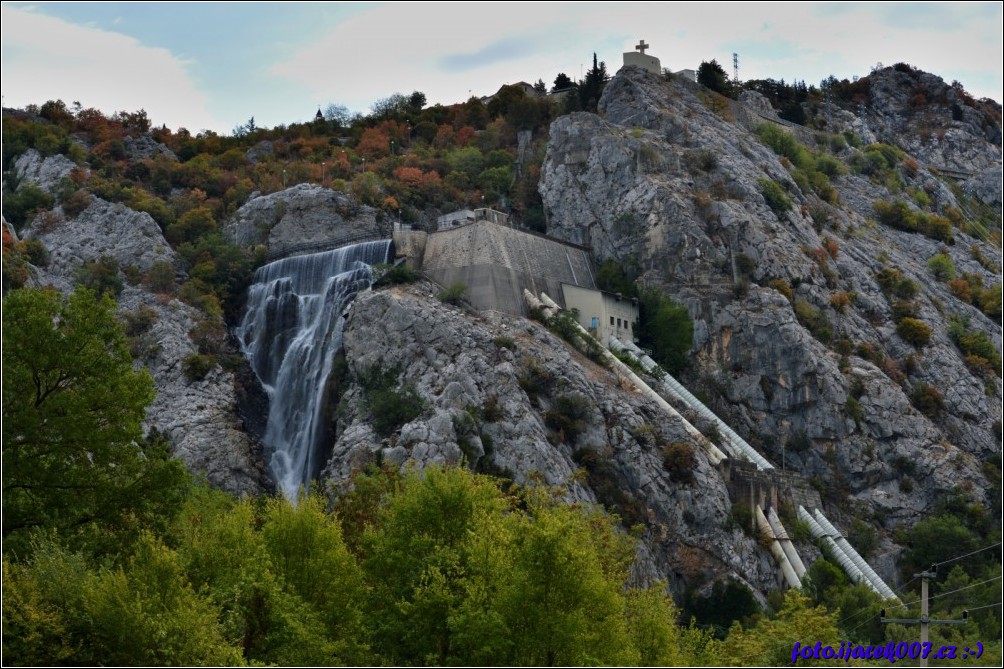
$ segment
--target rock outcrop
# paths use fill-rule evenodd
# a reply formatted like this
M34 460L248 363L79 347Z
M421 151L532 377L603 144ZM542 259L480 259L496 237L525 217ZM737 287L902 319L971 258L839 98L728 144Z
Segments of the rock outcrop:
M744 533L726 522L732 506L721 475L708 461L702 449L692 443L679 418L671 418L608 370L591 362L539 324L499 314L474 314L437 302L432 286L420 284L413 287L373 291L359 295L351 308L343 335L347 370L337 384L336 438L325 476L336 487L368 463L378 461L402 468L466 463L476 469L504 474L523 484L536 480L565 488L568 499L587 502L601 501L621 514L626 525L641 523L645 530L634 574L640 583L666 578L679 593L688 585L725 577L741 580L762 594L776 587L776 569L766 551ZM388 438L375 433L364 389L358 382L375 366L398 370L398 382L412 385L426 405L423 412ZM682 442L694 455L689 481L675 480L663 465L663 447ZM582 408L575 430L557 428L568 404ZM573 474L583 466L590 474L584 478Z
M984 380L973 373L949 336L950 315L964 316L1001 348L1001 325L957 297L932 275L925 262L939 251L949 255L960 273L971 272L990 287L1002 279L982 265L1001 267L1001 250L955 229L953 245L875 224L873 202L904 197L844 167L830 180L836 194L831 203L801 188L779 157L731 119L732 112L715 107L703 93L687 82L670 82L627 66L608 84L596 114L576 113L554 121L540 186L550 234L591 246L599 262L612 259L638 267L644 284L661 288L686 305L695 321L695 356L687 381L702 388L716 411L766 456L818 482L837 515L853 513L887 526L914 523L943 496L960 492L984 503L987 486L981 462L1000 453L1001 385L998 376ZM929 344L916 347L897 335L895 319L904 306L878 284L878 273L896 268L920 290L909 306L932 330ZM900 170L906 186L930 192L942 210L958 205L952 191L920 163L916 171ZM969 135L971 143L955 164L961 169L989 170L1000 147ZM929 416L914 408L911 398L928 386L941 390L945 410ZM778 183L794 205L788 210L772 209L763 193L768 182ZM857 150L848 148L837 158L850 164Z
M73 170L78 167L73 161L61 154L52 155L43 159L40 153L34 149L29 149L14 162L14 172L20 182L33 184L49 194L55 194L59 188L63 179L68 177Z
M378 212L370 207L358 204L345 194L312 184L300 184L275 193L254 196L238 209L224 227L224 233L231 242L245 246L266 245L271 249L301 244L366 236L390 237L391 224L381 222Z
M245 430L237 409L238 395L234 373L216 366L200 381L190 381L184 372L183 360L199 351L190 333L202 321L211 321L223 330L221 318L207 315L169 295L153 293L142 286L126 284L117 298L123 317L135 316L144 310L148 327L134 334L132 345L138 362L150 370L158 396L147 410L146 428L162 431L173 444L174 452L190 470L205 475L211 484L239 494L256 494L268 488L257 443ZM91 204L74 219L39 215L27 234L43 243L50 253L47 266L39 269L34 283L53 286L62 291L71 291L84 264L110 257L116 260L121 278L128 266L143 274L156 263L170 263L179 278L185 275L178 258L149 214L137 212L121 204L113 204L92 196Z

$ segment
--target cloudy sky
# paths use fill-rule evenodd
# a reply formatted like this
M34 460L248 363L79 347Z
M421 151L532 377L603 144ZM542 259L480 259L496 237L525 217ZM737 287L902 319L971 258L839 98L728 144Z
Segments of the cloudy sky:
M696 68L702 60L717 59L731 73L732 52L739 53L741 78L800 79L814 85L830 74L842 79L865 75L878 63L906 62L950 80L959 80L973 95L1002 101L1002 3L649 3L443 3L2 3L2 105L16 107L58 98L107 111L146 109L154 124L227 133L253 115L259 127L308 120L319 107L334 102L367 113L374 101L396 92L423 91L430 103L449 104L493 92L504 83L542 79L549 84L560 71L576 79L590 64L594 50L612 74L622 65L622 53L644 38L665 68Z

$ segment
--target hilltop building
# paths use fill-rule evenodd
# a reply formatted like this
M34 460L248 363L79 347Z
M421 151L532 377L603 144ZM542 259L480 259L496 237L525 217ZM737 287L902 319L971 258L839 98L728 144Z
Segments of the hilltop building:
M636 51L627 52L623 53L623 66L631 65L636 66L658 75L662 75L662 70L660 60L656 57L645 53L646 49L650 48L650 45L646 44L644 40L640 40L639 44L635 46Z

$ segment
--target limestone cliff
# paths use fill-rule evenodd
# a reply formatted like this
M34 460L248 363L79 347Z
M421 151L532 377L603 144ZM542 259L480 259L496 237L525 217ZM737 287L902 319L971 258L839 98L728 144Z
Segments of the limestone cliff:
M129 281L128 276L140 276L156 264L166 264L178 279L185 276L181 261L164 238L158 225L149 215L90 195L90 204L73 218L57 211L38 215L26 234L44 243L50 259L45 267L37 268L33 282L37 285L52 285L65 293L72 290L82 266L104 259L114 259L115 273L124 282L117 299L123 319L142 317L146 326L134 333L133 346L138 363L148 368L153 378L157 395L147 412L146 428L160 430L172 442L174 453L193 471L205 475L211 484L238 493L258 493L269 487L260 462L259 447L245 429L238 411L239 394L234 373L216 365L202 380L189 380L183 370L183 361L199 349L192 336L193 329L206 319L223 331L222 317L205 314L165 293L157 293L138 281ZM59 181L49 176L70 170L74 165L60 155L39 162L30 150L18 164L27 166L23 174L45 189L54 189Z
M372 291L359 295L350 309L343 340L346 363L332 397L335 439L325 478L337 489L353 471L375 461L402 468L461 464L507 476L522 484L538 478L548 485L564 487L570 500L603 503L621 515L626 526L641 524L642 539L634 575L640 582L667 578L678 593L688 584L709 584L713 578L730 577L749 584L756 592L765 593L777 586L776 571L768 552L728 520L732 505L723 479L682 426L607 369L590 361L536 322L496 313L479 314L438 302L432 285L421 283L411 287ZM424 404L420 414L386 437L377 434L364 387L359 382L374 368L396 370L396 383L412 386ZM662 462L666 445L683 443L695 455L689 478L674 477ZM568 407L581 407L580 424L567 429L559 417L574 411Z
M949 256L960 273L970 273L988 286L1000 285L1001 250L956 228L949 244L875 223L874 200L900 200L922 190L939 212L967 209L949 185L930 173L922 155L884 183L851 169L861 149L838 147L828 200L800 187L790 166L748 130L765 121L770 112L714 97L690 82L666 80L634 68L623 68L607 86L597 114L576 113L553 122L540 186L551 235L591 246L598 262L612 259L639 268L640 280L685 303L696 322L692 364L686 380L710 396L714 410L768 457L813 479L840 516L857 515L887 527L914 522L942 496L958 492L987 503L983 462L1000 455L1001 385L999 375L977 376L949 337L950 316L968 317L972 328L986 332L1000 351L1001 323L956 297L945 283L936 281L925 263L939 251ZM975 125L960 123L931 157L972 172L1000 170L1000 146ZM895 319L905 307L879 280L896 269L920 288L908 307L931 328L930 343L916 347L898 334ZM943 410L920 412L917 399L930 386L943 394ZM774 182L792 207L770 205L764 194ZM784 128L804 141L814 137L810 130Z

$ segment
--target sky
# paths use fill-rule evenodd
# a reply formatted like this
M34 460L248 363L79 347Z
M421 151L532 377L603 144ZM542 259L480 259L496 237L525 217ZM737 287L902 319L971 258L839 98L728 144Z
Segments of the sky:
M876 65L905 62L950 81L959 80L972 95L1002 101L1002 3L966 3L541 3L202 3L4 2L0 8L0 84L5 108L58 99L110 113L145 109L154 125L229 133L252 117L259 128L310 120L318 109L333 103L367 114L375 101L397 93L424 92L429 104L451 104L495 92L502 84L543 79L549 86L560 71L575 79L590 68L594 51L612 75L622 64L622 56L643 38L665 69L696 69L702 61L717 60L732 75L732 53L738 53L740 79L773 78L817 84L831 74L841 79L867 75Z

